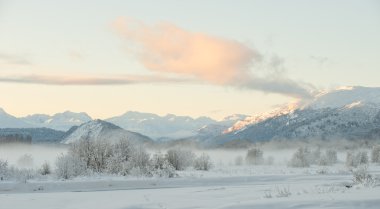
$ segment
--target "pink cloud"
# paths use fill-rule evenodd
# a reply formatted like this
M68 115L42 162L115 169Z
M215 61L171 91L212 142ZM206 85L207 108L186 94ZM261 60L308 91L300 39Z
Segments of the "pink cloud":
M169 23L162 23L154 25L147 25L140 21L129 18L121 17L112 22L112 27L121 37L127 41L130 52L137 56L139 62L149 70L157 72L190 76L209 83L220 85L228 85L237 87L257 90L265 92L282 94L294 97L311 97L310 89L311 85L305 85L284 77L279 73L273 76L259 77L253 75L252 70L253 64L260 62L263 58L257 50L251 48L240 42L223 38L217 37L202 33L188 31ZM275 67L277 72L280 64L282 65L283 60L278 59L276 63L269 63L269 68Z
M115 30L124 38L131 43L137 45L137 55L140 62L149 70L162 72L189 75L216 84L230 84L246 78L250 76L249 68L252 62L259 60L261 56L258 52L237 41L211 36L203 33L198 33L187 31L169 23L163 23L152 26L149 26L137 20L124 18L119 18L111 24Z

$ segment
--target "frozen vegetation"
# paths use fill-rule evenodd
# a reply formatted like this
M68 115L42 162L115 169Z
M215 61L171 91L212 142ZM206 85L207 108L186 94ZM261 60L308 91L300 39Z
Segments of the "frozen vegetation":
M366 146L357 143L347 147L318 146L314 144L293 143L295 147L279 145L279 149L274 143L258 144L248 149L230 150L224 149L192 150L181 147L168 147L160 150L149 148L123 140L112 143L105 140L88 140L82 139L70 145L53 146L33 145L1 146L0 151L0 208L63 208L98 208L304 208L375 208L379 204L380 184L379 145L373 144Z

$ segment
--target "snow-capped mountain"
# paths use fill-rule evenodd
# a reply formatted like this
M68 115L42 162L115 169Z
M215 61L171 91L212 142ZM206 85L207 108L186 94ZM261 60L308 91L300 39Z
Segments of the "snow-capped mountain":
M138 133L125 130L111 123L101 120L93 120L80 125L79 127L73 128L69 131L70 133L62 141L62 143L69 144L78 141L82 139L97 140L103 140L116 141L122 139L127 139L136 142L146 143L153 141L148 137Z
M189 137L198 135L201 128L204 134L207 126L207 131L221 134L224 130L236 122L236 121L244 119L247 115L236 114L228 116L221 120L217 121L207 117L194 118L186 116L179 116L172 114L167 114L165 117L150 113L145 113L130 111L122 115L105 120L120 126L127 130L138 132L158 140L169 140Z
M240 129L236 129L216 137L208 141L209 144L222 144L236 139L247 140L252 142L263 141L267 141L273 139L332 139L341 138L354 140L357 139L380 139L380 88L352 87L348 88L346 87L323 93L318 95L310 102L289 111L281 112L281 114L274 114L266 118L253 120Z
M236 121L233 125L223 131L223 134L227 134L233 132L245 129L248 126L253 125L262 121L266 120L266 119L287 114L293 111L298 108L298 104L296 103L290 103L289 105L277 108L271 111L265 113L259 114L252 116L248 116L241 120Z
M322 92L315 97L310 103L306 103L306 107L317 109L320 108L337 108L345 106L353 103L360 102L364 104L380 104L380 87L364 87L356 86L354 87L341 87L337 89L330 91Z
M1 108L0 109L0 128L26 128L33 127L32 125L27 123L22 120L11 115L7 113Z
M191 136L197 134L197 130L204 126L209 124L216 123L212 118L202 117L194 119L190 117L186 116L178 116L171 114L164 116L160 116L155 114L147 113L143 113L130 111L122 115L111 118L106 120L119 126L127 130L135 131L156 139L161 138L181 138Z
M83 112L79 113L69 112L71 111L67 111L62 113L57 113L51 116L43 114L37 114L31 115L21 118L20 119L34 127L44 127L65 131L69 130L72 126L77 126L92 120L90 116L87 114Z

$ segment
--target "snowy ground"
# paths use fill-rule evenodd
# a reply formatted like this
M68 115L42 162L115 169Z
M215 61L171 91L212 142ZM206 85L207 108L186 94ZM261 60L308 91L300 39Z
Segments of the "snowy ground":
M84 208L99 209L103 208L112 209L143 208L378 208L380 201L380 185L369 187L358 185L349 188L345 187L352 184L352 175L338 166L327 168L315 167L304 169L296 169L279 166L272 166L240 167L216 168L209 172L203 172L191 170L180 172L181 177L169 179L155 178L132 178L101 176L95 176L83 178L78 178L68 181L59 181L51 179L30 181L26 183L8 182L0 183L0 209L32 208L45 209L63 208L68 209ZM373 165L370 171L375 176L380 174L380 168ZM319 174L322 170L328 174Z
M245 152L219 150L207 151L213 160L215 167L209 171L199 171L191 169L178 172L179 177L173 178L144 178L96 175L84 177L78 177L67 181L59 180L53 176L41 177L26 182L10 181L0 181L0 209L96 209L169 208L218 208L222 209L233 208L241 209L250 208L379 208L380 202L380 166L372 164L369 167L369 172L378 179L377 183L369 187L352 184L352 173L348 171L344 164L345 153L339 153L338 157L340 162L334 166L302 168L290 168L285 165L295 150L265 151L264 157L274 156L274 165L252 166L233 166L236 156L244 156ZM65 151L65 148L58 148L44 147L40 149L35 147L31 149L0 149L0 155L11 163L16 164L19 157L26 153L32 154L34 161L34 167L38 168L45 160L53 163L56 156Z

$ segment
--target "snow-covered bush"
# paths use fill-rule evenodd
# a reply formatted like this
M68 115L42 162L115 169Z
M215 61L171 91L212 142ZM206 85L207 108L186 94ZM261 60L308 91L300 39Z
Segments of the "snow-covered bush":
M140 146L135 149L134 149L130 158L128 162L127 163L131 170L134 169L139 169L141 173L141 175L146 174L148 175L151 170L151 165L150 156L145 149L141 146Z
M371 153L371 161L374 163L380 163L380 145L377 145L373 147Z
M310 165L310 152L307 148L303 147L299 147L295 153L294 153L290 162L289 161L289 166L294 167L309 167Z
M153 173L153 176L163 177L167 177L170 178L176 176L175 168L171 165L164 155L160 152L154 154L151 160L151 164L153 168L152 175Z
M9 170L9 177L10 179L14 179L24 183L28 182L26 181L35 178L38 174L34 169L26 168L19 168L11 167Z
M29 154L25 154L23 155L17 160L17 164L22 167L25 167L29 168L33 166L33 161L34 161L32 156Z
M247 151L246 157L245 159L247 164L254 165L262 164L264 161L263 155L263 151L259 148L255 147L250 149Z
M39 170L40 174L43 175L47 175L51 173L51 168L49 163L45 161L42 165L40 169Z
M363 185L367 187L371 187L375 185L375 179L368 171L367 166L362 166L357 169L353 171L353 180L354 184L358 184Z
M112 152L111 145L108 141L104 140L95 140L91 143L93 143L92 156L90 166L91 169L97 172L100 172L105 171L106 167L106 163L108 158L110 157Z
M194 160L194 168L197 170L201 170L208 171L213 165L210 158L206 153L202 153L201 155Z
M284 197L289 197L291 194L289 187L283 187L281 188L277 186L275 189L275 196L279 198Z
M0 159L0 181L5 180L8 174L8 162L4 160Z
M56 163L56 168L55 172L57 176L57 177L65 179L67 179L81 175L85 173L86 171L86 163L80 159L74 156L70 155L62 155L57 158Z
M68 155L69 155L81 160L81 161L85 163L86 167L88 168L90 167L92 163L93 153L92 154L93 146L93 142L86 138L83 138L74 143L73 143L70 145Z
M133 148L134 150L134 146L129 141L125 139L122 139L117 142L113 144L111 148L112 150L111 156L107 159L106 164L106 171L110 173L125 175L129 174L128 173L129 165L126 163L130 160L132 153Z
M349 167L358 167L360 165L365 165L369 163L369 159L368 155L366 151L360 151L356 153L349 151L346 156L346 166Z
M188 167L192 165L194 160L195 156L190 150L184 150L176 148L175 149L171 149L167 151L166 156L166 158L171 165L176 169L174 170L183 170Z

